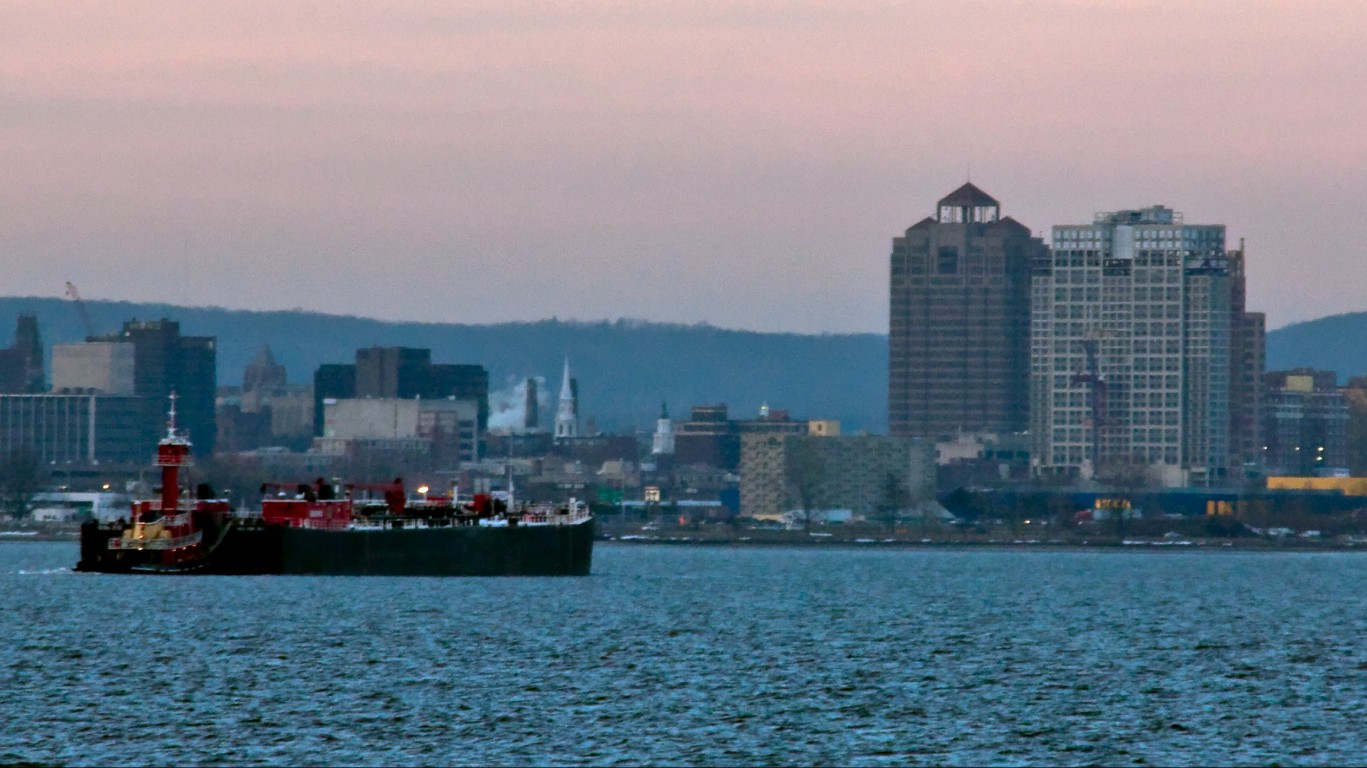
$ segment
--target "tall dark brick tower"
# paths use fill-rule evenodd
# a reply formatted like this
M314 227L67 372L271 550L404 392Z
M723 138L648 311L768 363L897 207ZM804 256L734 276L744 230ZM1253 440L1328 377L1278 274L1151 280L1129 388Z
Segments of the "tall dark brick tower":
M193 442L196 455L207 457L213 453L216 439L215 398L217 384L216 361L216 337L181 336L179 322L163 320L143 322L131 320L124 323L121 332L94 340L131 342L134 348L134 393L148 399L153 423L164 424L164 412L168 394L174 390L178 397L179 420Z
M925 218L894 239L890 261L889 384L889 430L891 435L933 438L952 435L959 431L1009 433L1029 428L1030 291L1032 259L1047 255L1047 248L1027 227L1008 217L1001 219L999 202L969 182L939 201L935 216Z

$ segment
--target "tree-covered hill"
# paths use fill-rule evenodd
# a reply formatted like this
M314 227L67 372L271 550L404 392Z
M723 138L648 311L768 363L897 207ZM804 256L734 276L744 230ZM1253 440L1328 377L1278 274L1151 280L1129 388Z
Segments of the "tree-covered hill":
M1326 317L1287 326L1267 334L1267 370L1279 370L1300 367L1310 367L1338 372L1341 382L1352 376L1367 375L1367 311Z
M292 382L309 382L318 364L352 362L355 348L376 345L431 348L434 363L480 363L490 370L492 390L529 376L544 377L552 400L558 392L563 359L567 355L580 386L582 413L603 429L652 428L664 400L674 416L685 416L691 405L725 402L735 414L755 414L761 404L787 409L798 418L840 418L846 430L884 431L886 423L886 338L876 334L809 335L753 332L631 321L584 323L553 320L487 325L387 322L365 318L294 311L265 312L86 300L85 305L97 333L116 331L126 319L152 320L164 318L179 321L183 334L217 336L219 383L240 384L243 367L268 343ZM0 298L0 346L9 344L12 323L21 311L36 314L45 344L79 341L87 334L75 304L59 298Z
M298 311L251 311L87 300L86 307L97 332L116 331L126 319L170 319L180 321L183 334L216 336L219 341L219 383L240 384L242 370L263 344L269 344L293 382L308 382L318 364L353 361L355 348L378 344L432 348L434 362L474 362L488 367L495 391L528 376L545 378L548 398L556 396L563 357L568 356L580 385L583 414L609 430L652 427L663 400L677 418L695 404L727 403L736 415L754 414L761 404L788 409L796 417L841 419L846 430L886 430L887 337L877 334L810 335L754 332L623 320L588 323L552 320L486 325L398 322ZM1367 312L1328 317L1284 327L1267 334L1268 370L1305 366L1336 370L1342 378L1367 374L1367 316ZM9 343L9 327L20 312L36 313L46 344L81 340L87 334L75 304L59 298L0 298L0 346Z

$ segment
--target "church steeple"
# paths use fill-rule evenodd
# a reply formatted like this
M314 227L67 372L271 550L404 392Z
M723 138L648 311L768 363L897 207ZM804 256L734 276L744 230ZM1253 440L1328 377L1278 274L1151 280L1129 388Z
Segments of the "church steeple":
M668 417L667 405L662 401L661 417L657 422L657 430L653 436L652 447L652 455L672 455L675 451L675 445L672 420Z
M578 437L578 420L576 396L570 372L568 357L565 357L562 382L555 424L555 439Z

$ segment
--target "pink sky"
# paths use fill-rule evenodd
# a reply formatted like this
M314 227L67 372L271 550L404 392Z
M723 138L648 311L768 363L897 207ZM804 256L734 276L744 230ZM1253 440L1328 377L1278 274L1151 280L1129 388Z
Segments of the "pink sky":
M400 319L462 322L633 317L767 330L886 331L889 239L923 216L967 175L1003 202L1004 211L1046 236L1050 224L1088 222L1095 211L1163 203L1248 240L1251 308L1268 311L1270 326L1367 307L1362 281L1367 196L1367 2L993 0L984 2L416 2L358 3L253 1L95 3L43 0L0 4L0 248L7 264L4 295L60 295L68 278L88 297L265 309L300 308Z

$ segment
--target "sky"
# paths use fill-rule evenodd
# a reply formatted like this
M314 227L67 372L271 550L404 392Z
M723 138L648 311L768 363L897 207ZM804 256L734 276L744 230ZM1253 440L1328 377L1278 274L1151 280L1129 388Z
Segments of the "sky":
M934 211L935 201L969 179L1000 200L1004 212L1044 236L1053 224L1088 223L1095 212L1165 203L1194 223L1227 225L1230 244L1247 239L1250 309L1267 312L1269 327L1367 307L1362 264L1367 252L1367 3L1304 0L835 2L604 0L578 2L197 0L98 2L3 0L0 17L0 294L59 296L71 280L84 298L264 309L304 309L398 320L445 322L634 318L770 331L886 332L890 239Z

